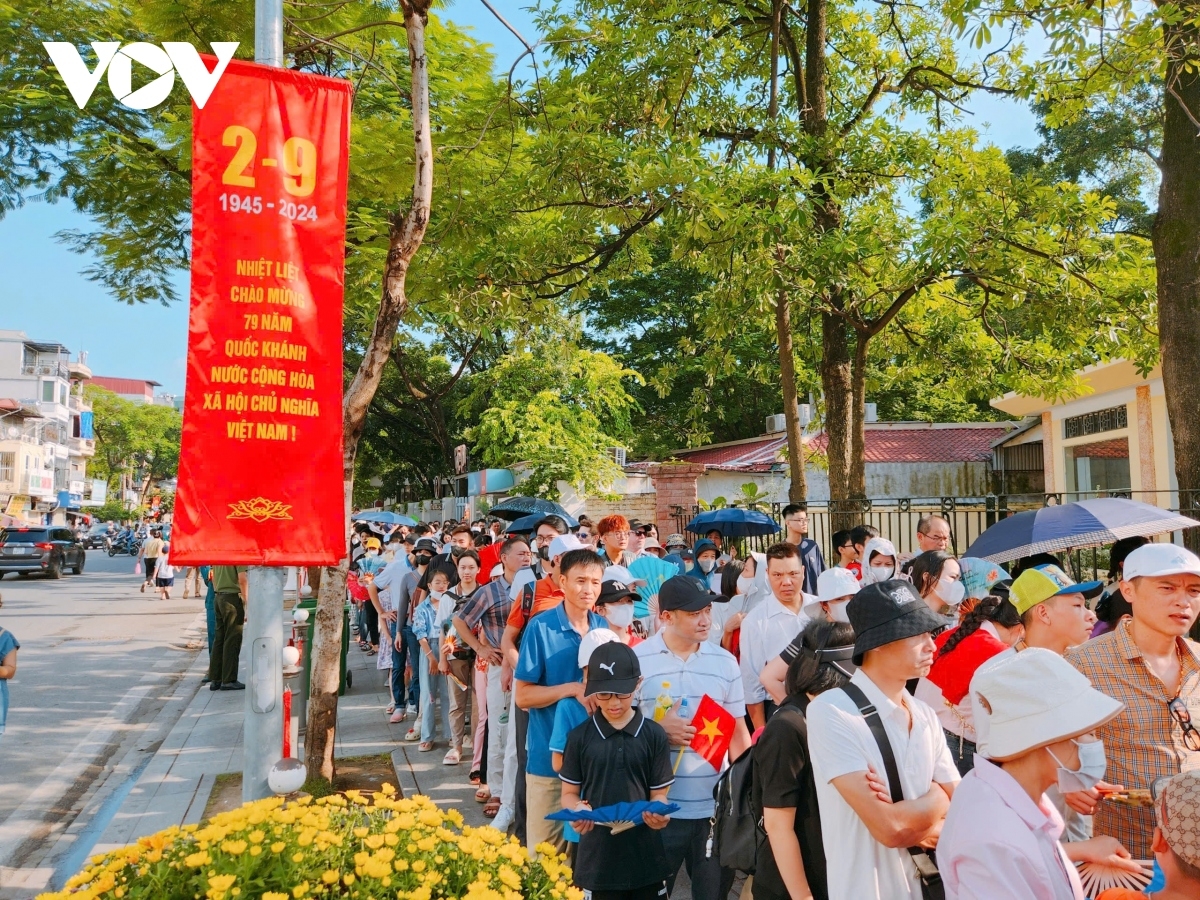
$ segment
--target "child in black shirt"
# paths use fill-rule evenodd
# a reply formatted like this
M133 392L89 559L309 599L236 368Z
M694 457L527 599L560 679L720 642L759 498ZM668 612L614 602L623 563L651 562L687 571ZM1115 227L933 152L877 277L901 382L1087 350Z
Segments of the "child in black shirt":
M664 729L635 710L633 700L641 684L640 665L637 657L627 645L613 641L596 648L587 665L585 694L601 701L596 713L569 733L560 770L563 809L598 808L623 802L653 800L665 802L669 786L673 783L669 743ZM573 823L580 836L574 875L576 884L592 892L592 900L666 900L666 879L670 873L659 831L669 823L669 817L646 812L641 819L649 831L634 827L614 833L607 827L584 821Z

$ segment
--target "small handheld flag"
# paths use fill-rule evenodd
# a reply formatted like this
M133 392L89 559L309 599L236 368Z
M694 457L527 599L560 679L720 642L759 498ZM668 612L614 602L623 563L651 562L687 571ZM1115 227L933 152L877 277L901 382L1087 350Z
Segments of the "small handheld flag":
M706 760L716 771L720 771L732 740L736 725L735 717L709 696L704 694L691 722L696 732L689 746Z

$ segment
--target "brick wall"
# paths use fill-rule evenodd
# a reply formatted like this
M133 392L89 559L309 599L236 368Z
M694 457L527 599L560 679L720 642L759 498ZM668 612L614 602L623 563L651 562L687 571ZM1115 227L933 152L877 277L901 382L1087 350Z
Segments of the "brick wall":
M655 486L656 520L659 526L660 540L674 530L675 522L673 510L676 506L684 508L685 516L690 517L692 510L698 501L697 478L705 472L705 465L688 463L678 464L663 463L650 466L651 478Z
M623 495L616 500L587 499L581 513L587 515L591 521L597 522L605 516L618 514L623 515L628 519L637 519L643 524L656 521L656 492Z

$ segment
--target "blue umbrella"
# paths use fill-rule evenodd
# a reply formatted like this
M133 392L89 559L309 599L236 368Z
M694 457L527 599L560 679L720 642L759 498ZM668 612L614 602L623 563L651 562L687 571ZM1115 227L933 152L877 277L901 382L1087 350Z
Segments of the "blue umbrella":
M732 537L757 536L775 534L781 531L781 527L768 516L760 511L728 507L701 513L685 526L687 531L698 534L703 534L715 529L720 531L723 536Z
M545 517L543 514L534 514L516 520L512 522L506 527L505 532L513 534L527 534L532 533L537 524ZM569 528L576 528L578 525L578 520L564 512L556 514L563 518Z
M540 498L528 497L512 497L489 509L488 515L510 521L533 515L541 517L552 514L566 516L566 510L558 503Z
M1050 553L1109 544L1123 538L1139 536L1150 537L1200 525L1198 521L1146 503L1122 498L1098 498L1024 511L1008 517L991 526L972 544L965 555L1002 563L1041 553Z
M644 823L641 815L645 812L661 815L670 815L681 809L678 804L659 801L627 801L592 810L560 810L545 817L546 819L566 822L591 821L598 825L610 827L614 835Z
M395 526L402 525L413 527L417 525L417 521L407 516L387 510L372 510L359 513L351 517L353 521L370 522Z

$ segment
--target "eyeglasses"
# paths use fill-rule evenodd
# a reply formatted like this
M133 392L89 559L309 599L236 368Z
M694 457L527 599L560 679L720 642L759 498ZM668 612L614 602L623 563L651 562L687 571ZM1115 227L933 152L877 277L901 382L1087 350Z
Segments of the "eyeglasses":
M625 700L629 699L633 696L633 692L626 693L600 692L596 692L592 695L602 702L606 702L615 698L621 700Z
M585 540L591 537L589 533L581 531L577 533L577 537L581 540Z
M1185 703L1179 696L1168 702L1168 708L1172 716L1180 726L1183 733L1184 743L1187 748L1194 751L1200 751L1200 733L1192 723L1190 713Z

